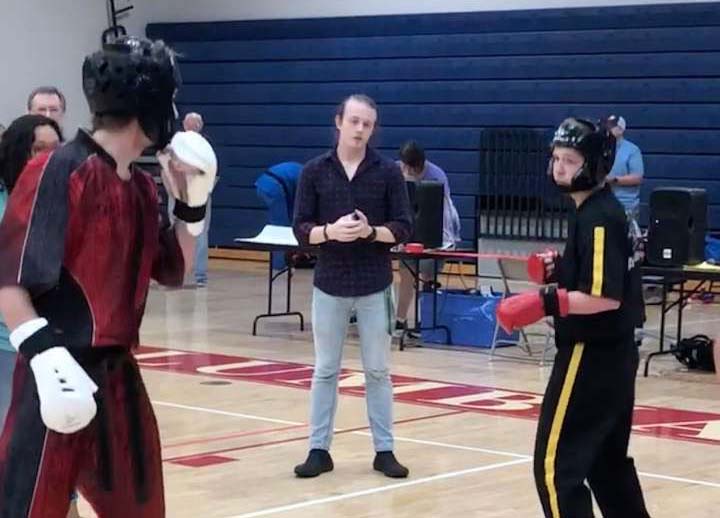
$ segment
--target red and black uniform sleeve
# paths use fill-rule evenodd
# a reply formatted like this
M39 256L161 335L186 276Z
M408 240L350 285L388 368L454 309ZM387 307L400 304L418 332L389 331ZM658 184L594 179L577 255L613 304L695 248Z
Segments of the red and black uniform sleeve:
M184 280L185 266L184 257L174 228L166 218L162 218L159 212L159 197L152 177L145 172L137 171L138 177L143 189L144 195L148 200L148 215L159 222L157 246L153 248L154 252L152 256L150 276L159 283L166 286L181 286ZM153 235L147 232L148 236Z
M159 245L152 266L152 278L162 285L171 286L181 286L184 280L185 264L183 254L175 232L174 226L168 226L159 230Z
M40 295L54 287L58 283L63 259L65 238L68 216L68 192L69 178L73 168L72 162L60 154L43 155L30 161L21 175L10 197L0 228L0 287L18 285L24 287L34 297Z

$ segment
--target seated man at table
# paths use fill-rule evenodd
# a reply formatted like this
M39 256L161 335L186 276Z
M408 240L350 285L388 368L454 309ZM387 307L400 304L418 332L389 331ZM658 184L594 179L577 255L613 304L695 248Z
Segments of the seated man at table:
M442 182L444 188L443 219L443 248L453 248L460 239L460 222L458 214L451 198L447 175L441 168L426 159L424 150L416 141L408 141L401 146L399 153L399 164L406 180L415 182L426 181ZM414 293L414 277L407 265L401 262L399 270L400 278L398 289L398 300L395 329L397 333L406 330L407 315ZM419 261L419 273L421 281L425 283L432 281L434 264L432 259ZM439 261L437 266L438 272L442 270L443 264Z

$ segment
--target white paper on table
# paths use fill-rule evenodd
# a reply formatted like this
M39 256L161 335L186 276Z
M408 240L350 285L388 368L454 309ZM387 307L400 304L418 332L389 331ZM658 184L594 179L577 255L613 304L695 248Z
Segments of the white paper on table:
M288 246L300 246L293 232L292 227L286 226L266 225L258 235L252 238L237 238L233 241L238 242L259 243L264 244Z

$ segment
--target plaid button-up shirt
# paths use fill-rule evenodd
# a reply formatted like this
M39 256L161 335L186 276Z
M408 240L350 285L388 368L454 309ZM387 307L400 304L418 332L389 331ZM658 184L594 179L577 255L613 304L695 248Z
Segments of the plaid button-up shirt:
M334 149L308 162L301 173L295 201L294 231L300 244L309 247L309 236L313 227L335 222L339 218L358 209L365 213L371 226L385 226L394 234L397 243L405 242L412 235L412 219L407 190L401 170L393 161L383 157L368 146L364 158L352 180L348 179ZM350 243L330 242L321 244L314 275L314 286L330 295L344 297L364 296L381 291L392 283L392 273L390 249L393 245L379 242L368 242L361 239Z

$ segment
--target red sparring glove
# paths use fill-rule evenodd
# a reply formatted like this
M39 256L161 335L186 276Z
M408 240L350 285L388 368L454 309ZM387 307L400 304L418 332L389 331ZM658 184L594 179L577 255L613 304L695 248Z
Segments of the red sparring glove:
M497 306L496 314L499 324L508 333L536 322L546 316L567 316L569 309L569 303L568 292L564 289L558 289L553 286L546 286L535 292L529 292L520 294L503 299Z
M534 253L528 258L527 269L528 276L531 281L537 284L544 285L551 281L555 273L557 260L559 257L559 252L556 250L547 249L543 251Z

